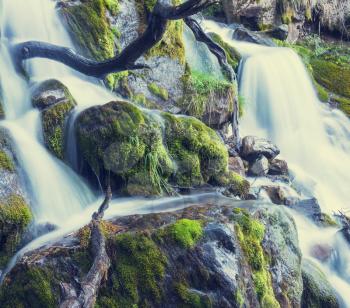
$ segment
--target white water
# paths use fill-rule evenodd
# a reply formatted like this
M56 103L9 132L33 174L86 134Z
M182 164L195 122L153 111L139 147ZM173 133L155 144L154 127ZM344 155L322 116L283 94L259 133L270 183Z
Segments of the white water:
M281 150L282 155L286 159L298 185L304 195L317 198L323 211L331 213L341 209L350 207L350 192L349 188L350 178L350 120L340 111L330 109L319 101L307 71L298 55L292 50L285 48L271 48L232 40L232 29L220 26L212 21L205 21L204 24L208 32L217 32L225 41L238 49L243 56L239 74L240 94L245 98L244 115L240 124L241 136L252 135L262 137L272 140ZM326 275L331 284L343 297L344 305L350 308L350 298L345 295L350 293L350 247L334 228L325 229L317 227L310 221L293 212L298 228L300 245L304 258L313 259ZM333 247L336 258L333 262L321 263L312 257L311 250L315 244L326 245Z
M70 168L54 157L47 151L43 143L40 114L31 107L30 94L27 83L14 72L7 46L21 41L36 40L72 47L70 40L57 15L54 1L42 0L0 0L1 16L0 81L2 90L6 120L1 122L2 126L8 128L13 138L15 150L20 164L26 176L32 209L37 223L49 222L59 226L63 225L68 218L78 213L96 199L94 195L81 178L74 173ZM53 78L57 78L67 86L78 103L81 110L90 106L105 103L115 98L102 87L87 80L63 65L52 61L41 59L27 61L25 68L30 76L30 81L40 81Z

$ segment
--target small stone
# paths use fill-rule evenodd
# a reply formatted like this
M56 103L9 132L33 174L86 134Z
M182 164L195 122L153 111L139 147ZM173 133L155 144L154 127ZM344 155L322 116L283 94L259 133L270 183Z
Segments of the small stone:
M245 169L243 161L239 156L235 157L229 157L228 164L229 170L237 173L242 176L245 176Z
M288 165L286 161L279 159L274 159L270 161L270 162L268 174L271 175L288 175Z
M253 161L262 155L266 157L268 159L274 159L280 152L280 151L276 145L275 145L270 141L263 138L259 138L254 136L247 136L242 139L241 153L241 157L249 161Z
M250 174L256 176L265 176L267 173L269 169L269 163L266 157L262 156L258 158L250 165L249 172Z

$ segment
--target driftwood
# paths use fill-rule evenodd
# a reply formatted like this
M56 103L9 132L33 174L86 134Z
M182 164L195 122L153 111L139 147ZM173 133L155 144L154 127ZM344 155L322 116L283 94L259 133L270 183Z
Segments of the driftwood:
M80 292L78 293L72 285L65 283L61 283L61 288L63 300L60 305L60 308L80 308L82 307L87 308L94 307L98 291L101 284L102 280L106 278L110 265L110 260L106 251L106 242L101 227L101 221L112 197L110 185L106 192L105 198L98 211L93 214L92 219L89 226L91 230L91 236L90 241L91 247L91 251L94 261L92 266L86 276L82 280L80 287Z
M169 21L183 19L195 14L208 7L219 2L219 0L189 0L178 6L169 5L166 0L158 0L152 12L149 17L147 30L127 46L121 53L110 59L99 62L84 57L78 54L72 49L43 42L33 41L24 42L13 46L12 51L14 62L17 70L21 71L23 61L32 58L46 58L60 62L86 75L98 78L104 78L107 74L129 70L147 68L147 65L135 63L137 60L159 42L162 38L166 30Z

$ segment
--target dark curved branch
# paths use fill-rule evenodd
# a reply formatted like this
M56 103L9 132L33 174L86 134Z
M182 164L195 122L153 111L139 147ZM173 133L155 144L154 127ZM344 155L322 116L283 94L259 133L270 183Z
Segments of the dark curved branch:
M99 62L83 57L72 50L64 47L37 41L31 41L18 44L14 46L12 52L17 71L22 71L22 61L33 58L44 58L54 60L62 63L86 75L98 78L103 78L110 73L146 68L147 66L140 64L136 64L137 60L159 42L162 38L166 30L169 20L181 19L197 13L213 4L217 3L219 0L189 0L178 6L172 6L166 3L166 0L158 0L152 13L150 14L147 28L144 33L131 43L118 55L110 59Z
M218 60L220 65L230 80L230 81L234 81L236 78L235 73L231 66L228 64L226 54L224 50L220 45L213 41L211 37L204 32L200 25L194 18L188 17L186 19L185 17L185 22L189 28L190 28L194 35L197 41L205 43L211 52L215 55Z

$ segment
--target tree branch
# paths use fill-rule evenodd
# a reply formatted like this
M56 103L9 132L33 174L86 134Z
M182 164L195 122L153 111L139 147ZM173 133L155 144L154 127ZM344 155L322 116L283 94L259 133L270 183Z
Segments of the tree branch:
M80 293L78 294L72 285L65 283L61 283L61 288L63 300L60 305L60 308L70 308L74 307L78 308L82 307L87 308L94 307L98 291L101 284L102 280L106 278L110 265L110 260L106 251L106 243L104 235L101 228L101 221L112 197L111 188L109 185L104 200L97 212L92 215L92 219L90 223L91 235L90 243L91 245L91 252L94 258L93 264L86 276L82 280L80 287Z
M147 66L140 64L136 64L137 60L159 42L162 38L166 30L169 21L184 18L197 13L213 4L217 3L219 0L189 0L178 6L171 6L164 0L158 0L149 18L148 26L144 33L132 42L118 55L110 59L99 62L81 56L71 49L43 42L31 41L18 44L12 47L12 52L15 66L18 71L22 71L22 64L24 60L35 58L45 58L60 62L86 75L98 78L102 78L111 73L146 68Z

